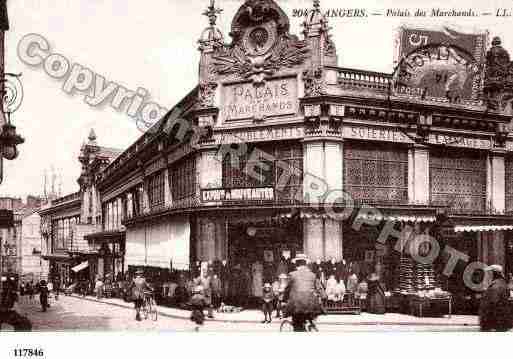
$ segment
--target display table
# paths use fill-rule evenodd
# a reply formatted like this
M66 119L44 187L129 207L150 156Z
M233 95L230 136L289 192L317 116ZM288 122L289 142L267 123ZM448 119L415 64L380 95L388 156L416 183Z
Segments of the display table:
M452 315L452 296L444 297L422 297L415 295L411 295L413 296L409 296L408 302L411 315L422 317L427 313L432 313L434 308L438 309L442 307L447 307L448 311L449 319Z
M333 302L326 300L323 301L323 307L326 314L361 314L361 301L365 301L365 298L356 298L353 293L346 293L344 296L342 301Z

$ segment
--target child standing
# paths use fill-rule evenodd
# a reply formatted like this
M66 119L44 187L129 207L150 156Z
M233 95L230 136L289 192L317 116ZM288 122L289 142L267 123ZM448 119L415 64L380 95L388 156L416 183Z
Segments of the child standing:
M261 323L271 323L272 317L274 294L272 290L272 287L270 283L265 283L263 289L263 305L264 319Z
M199 331L200 326L202 326L205 318L204 314L204 310L208 305L207 299L203 293L203 286L195 286L192 292L191 303L192 310L190 319L196 324L195 331Z

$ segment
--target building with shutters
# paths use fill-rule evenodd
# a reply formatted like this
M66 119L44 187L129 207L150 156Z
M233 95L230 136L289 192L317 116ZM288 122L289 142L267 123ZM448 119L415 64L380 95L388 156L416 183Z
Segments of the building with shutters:
M217 10L212 4L206 11L210 24L201 34L198 84L161 120L125 151L105 154L91 137L80 159L83 166L79 192L58 200L42 212L50 247L46 258L72 266L87 262L92 274L118 273L139 267L197 272L210 264L226 283L226 294L257 295L259 282L273 280L287 258L303 251L322 270L344 279L350 269L362 278L377 270L390 290L409 292L438 286L465 297L467 291L461 278L469 262L499 263L513 273L513 139L508 131L512 115L513 84L511 59L498 38L489 41L488 33L462 34L449 29L402 28L397 37L396 67L392 74L340 67L327 18L323 16L319 1L314 1L301 30L291 28L287 14L272 0L247 0L234 15L229 38L216 27ZM410 233L431 235L440 246L440 253L430 265L417 265L392 234L383 242L380 234L386 228L400 231L411 227ZM450 277L443 274L451 258L450 247L468 256L457 262ZM355 205L347 211L349 201Z

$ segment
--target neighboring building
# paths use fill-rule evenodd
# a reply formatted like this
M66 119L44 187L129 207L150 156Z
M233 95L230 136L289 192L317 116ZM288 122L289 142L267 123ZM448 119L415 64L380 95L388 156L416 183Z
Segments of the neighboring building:
M41 256L44 244L42 235L41 234L41 218L37 211L40 207L35 207L37 208L25 211L21 220L20 243L20 258L19 273L23 279L28 281L32 280L36 281L48 278L48 262L43 260Z
M470 261L504 264L513 273L513 139L507 127L513 115L513 64L497 38L488 50L487 34L467 35L450 33L451 37L466 37L452 48L447 39L424 46L417 52L407 49L408 29L403 30L403 59L395 75L338 67L338 58L326 19L316 0L304 24L302 40L290 32L289 18L273 0L247 0L233 17L229 46L216 26L216 8L208 8L210 26L201 34L198 84L169 114L122 153L98 146L94 134L82 149L80 192L58 199L40 212L49 250L44 256L62 277L70 278L87 268L89 277L119 274L137 267L152 268L161 275L171 269L193 271L206 264L228 261L230 288L252 296L248 278L273 278L280 257L303 252L314 261L343 277L349 266L362 277L375 270L380 272L389 289L405 292L438 285L462 295L463 260L456 268L456 275L437 283L449 259L441 255L433 265L414 267L408 252L398 253L394 237L383 243L375 242L386 221L392 223L397 231L411 226L414 232L432 234L444 249L447 244L467 254ZM351 196L357 206L349 219L340 213L345 207L337 200L329 211L320 204L328 197L336 200L342 190ZM195 136L181 136L194 126ZM364 223L358 232L353 223ZM179 111L181 121L173 117Z
M92 237L88 242L87 235L102 232L102 209L100 201L100 195L95 187L97 175L123 151L97 145L95 132L91 131L87 143L83 145L79 159L82 165L82 173L78 181L82 191L53 200L38 213L42 216L42 233L45 239L45 248L41 257L49 262L49 273L51 277L59 277L63 283L68 283L77 277L72 267L82 264L80 274L92 278L115 272L115 274L123 272L122 255L124 249L119 248L119 243L124 242L124 231L110 231L107 235L113 237L112 244L105 241L96 241ZM99 253L106 253L100 257Z
M14 224L13 228L2 228L0 231L2 236L3 256L3 270L7 272L16 273L22 275L27 273L37 273L38 276L41 272L40 265L40 253L36 253L40 251L41 243L41 235L33 232L32 227L26 227L26 233L23 229L25 221L32 221L28 217L34 214L34 212L40 208L42 201L40 197L34 196L28 196L25 204L20 198L4 197L0 198L0 209L11 211L13 212ZM37 260L37 269L34 264L28 267L29 272L24 267L27 259L25 245L31 245L31 250L35 250L33 261ZM38 243L33 244L34 240ZM39 233L39 224L37 231Z

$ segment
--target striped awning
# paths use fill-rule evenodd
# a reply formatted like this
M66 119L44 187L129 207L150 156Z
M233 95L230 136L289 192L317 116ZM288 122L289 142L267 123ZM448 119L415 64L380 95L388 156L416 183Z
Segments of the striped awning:
M417 223L424 222L428 223L436 221L436 216L432 215L401 215L399 214L395 215L364 213L359 213L356 218L359 219L364 219L374 221L379 221L402 222Z
M454 227L454 231L457 232L474 232L495 231L504 231L513 230L513 225L457 225L455 226Z

